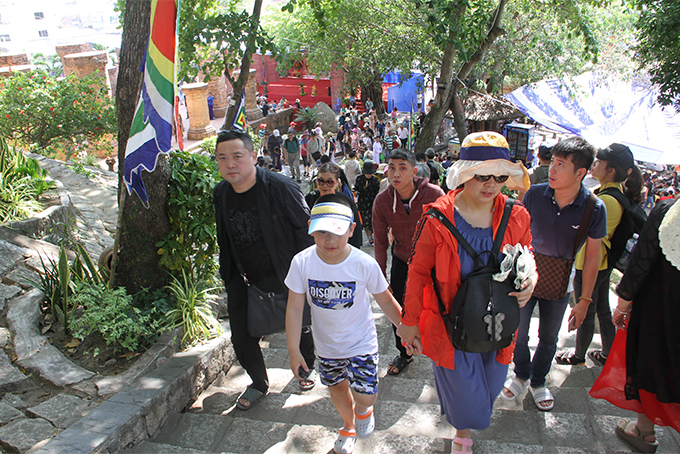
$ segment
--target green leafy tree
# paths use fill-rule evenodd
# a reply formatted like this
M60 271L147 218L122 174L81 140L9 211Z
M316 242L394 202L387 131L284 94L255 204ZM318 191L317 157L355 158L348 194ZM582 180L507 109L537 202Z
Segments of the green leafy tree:
M56 54L49 55L45 55L40 53L33 54L31 59L33 63L37 68L42 70L48 73L52 76L58 77L62 74L63 70L63 66L61 62L61 58Z
M284 13L267 15L264 20L265 27L275 38L277 47L282 50L277 59L284 69L296 61L306 56L307 62L316 74L326 74L338 65L345 70L345 87L351 91L360 87L363 99L372 99L379 115L385 112L382 101L382 81L385 73L396 69L407 75L413 68L429 72L438 66L438 52L423 28L422 17L412 7L410 0L368 0L360 2L349 0L307 0L289 2L283 9Z
M71 76L59 80L40 70L26 73L18 72L4 80L0 93L0 109L4 117L0 122L0 135L26 145L34 144L39 148L46 148L56 139L67 139L75 144L87 140L95 141L107 134L115 132L117 128L116 113L103 80L94 76L79 77Z
M514 87L548 78L559 78L565 75L576 75L586 71L598 71L604 74L614 74L618 77L630 78L636 70L632 52L634 25L637 14L624 4L614 3L605 8L584 4L584 13L590 22L589 31L599 46L599 52L596 56L584 48L584 40L565 26L559 12L547 4L525 1L516 1L508 4L507 19L504 26L505 34L501 35L472 73L472 77L483 83L478 83L476 88L491 93L499 92L502 85Z
M158 244L158 253L161 257L160 265L172 271L175 276L179 276L179 270L187 271L189 276L201 281L209 281L213 280L217 270L216 256L217 250L215 215L212 199L212 191L221 178L216 163L206 156L184 152L173 152L170 156L169 163L172 173L168 190L168 213L170 220L171 230L165 239Z
M660 95L657 100L663 105L674 105L679 109L677 100L680 95L680 3L676 0L637 0L636 4L640 8L641 13L636 25L638 40L636 56L641 65L649 70L652 77L652 82L660 86Z
M183 0L180 12L180 26L178 47L181 65L179 73L180 79L187 81L194 79L201 73L206 81L214 77L226 77L233 89L233 103L229 107L225 117L224 128L228 129L233 123L249 74L252 54L258 49L263 52L273 49L273 44L260 25L260 16L263 0L254 0L252 14L237 7L239 3L233 0L222 3L217 0ZM233 72L236 68L240 70L238 78L233 78Z
M432 109L425 118L415 146L415 151L423 151L434 143L436 135L446 112L450 109L453 114L456 131L461 141L467 134L465 119L460 94L463 85L462 81L469 78L475 68L493 47L497 39L507 33L503 26L508 4L508 0L413 0L415 5L426 17L427 30L442 53L441 68L437 81L437 91ZM583 6L590 3L577 0L570 0L563 2L548 2L562 27L582 40L584 54L596 58L598 50L598 44L591 30L591 23Z

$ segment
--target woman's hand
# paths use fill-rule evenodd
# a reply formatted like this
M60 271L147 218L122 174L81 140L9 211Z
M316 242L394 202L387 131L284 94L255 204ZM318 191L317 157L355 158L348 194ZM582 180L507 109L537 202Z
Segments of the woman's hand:
M409 355L415 353L422 354L422 344L420 339L421 337L418 326L408 326L400 323L397 329L397 334L401 339L403 344L406 348Z
M537 281L537 273L535 273L523 281L520 286L521 290L515 292L511 292L507 295L511 296L515 296L517 299L520 307L524 307L527 303L531 297Z
M619 329L626 329L626 327L632 306L632 303L619 297L617 307L614 311L612 318L613 324Z

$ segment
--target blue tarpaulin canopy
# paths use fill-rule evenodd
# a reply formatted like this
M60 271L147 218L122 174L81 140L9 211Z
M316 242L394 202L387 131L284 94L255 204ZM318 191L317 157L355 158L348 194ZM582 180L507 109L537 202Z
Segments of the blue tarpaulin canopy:
M384 83L401 83L401 85L394 85L388 89L388 111L391 111L395 105L400 112L409 112L412 108L413 112L418 110L418 93L423 91L423 74L415 72L411 73L409 79L398 72L389 72L383 79Z
M604 147L615 141L629 146L637 160L662 164L680 164L680 116L673 107L662 107L655 103L656 93L648 80L635 79L631 82L618 81L593 73L586 73L573 78L546 80L524 86L504 96L519 109L537 122L548 128L581 136L598 147Z

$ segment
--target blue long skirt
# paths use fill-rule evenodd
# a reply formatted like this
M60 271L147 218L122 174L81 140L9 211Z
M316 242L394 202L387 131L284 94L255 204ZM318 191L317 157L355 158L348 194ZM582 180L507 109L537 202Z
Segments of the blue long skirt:
M495 399L501 391L507 376L508 366L496 362L496 352L480 353L468 353L455 350L455 370L434 365L434 376L442 414L446 416L447 422L459 430L469 429L480 430L486 429L490 424L490 420Z

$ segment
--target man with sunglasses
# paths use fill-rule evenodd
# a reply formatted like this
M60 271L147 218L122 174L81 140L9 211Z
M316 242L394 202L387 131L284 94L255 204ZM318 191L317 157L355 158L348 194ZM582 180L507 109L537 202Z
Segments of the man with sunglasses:
M265 362L259 344L259 339L248 334L248 293L247 286L236 265L238 258L248 280L264 292L287 293L284 281L293 257L299 252L314 244L314 239L307 234L307 228L310 212L299 186L294 180L255 165L257 155L249 134L239 131L221 131L217 137L215 156L221 176L225 180L217 184L213 192L218 242L220 249L220 274L227 289L232 343L238 360L252 380L252 384L237 399L237 407L242 410L250 409L267 393L269 385ZM313 370L315 360L313 339L309 327L303 327L300 346L309 370ZM300 380L300 387L307 390L315 385L312 380ZM230 232L233 244L229 239Z
M390 153L388 160L387 174L390 184L387 189L379 193L374 202L373 211L374 246L375 256L385 276L387 275L388 228L392 230L393 241L390 277L390 288L395 298L402 307L408 269L408 261L411 251L411 244L417 224L423 213L423 206L433 202L445 194L441 188L430 183L427 179L416 176L417 169L415 156L413 152L398 147ZM395 344L399 352L388 368L388 374L397 376L412 360L395 329Z
M548 173L549 183L532 185L525 195L523 202L531 216L532 245L535 256L572 260L575 244L577 250L585 247L581 294L576 296L577 304L572 308L569 318L569 330L577 329L585 318L596 281L600 259L600 245L606 233L606 211L604 203L596 196L594 207L581 244L576 245L577 236L580 226L586 219L588 203L592 193L582 183L595 158L595 148L581 137L571 137L554 145ZM565 290L566 294L554 300L540 296L541 279L566 280L573 267L561 272L542 269L538 260L539 281L533 296L525 306L520 309L520 323L517 334L514 356L515 376L508 379L501 396L509 400L518 400L528 385L536 407L542 411L550 411L554 406L554 397L546 385L546 377L550 370L556 349L559 332L570 297L571 285ZM528 346L528 331L535 306L539 309L538 345L532 358Z

